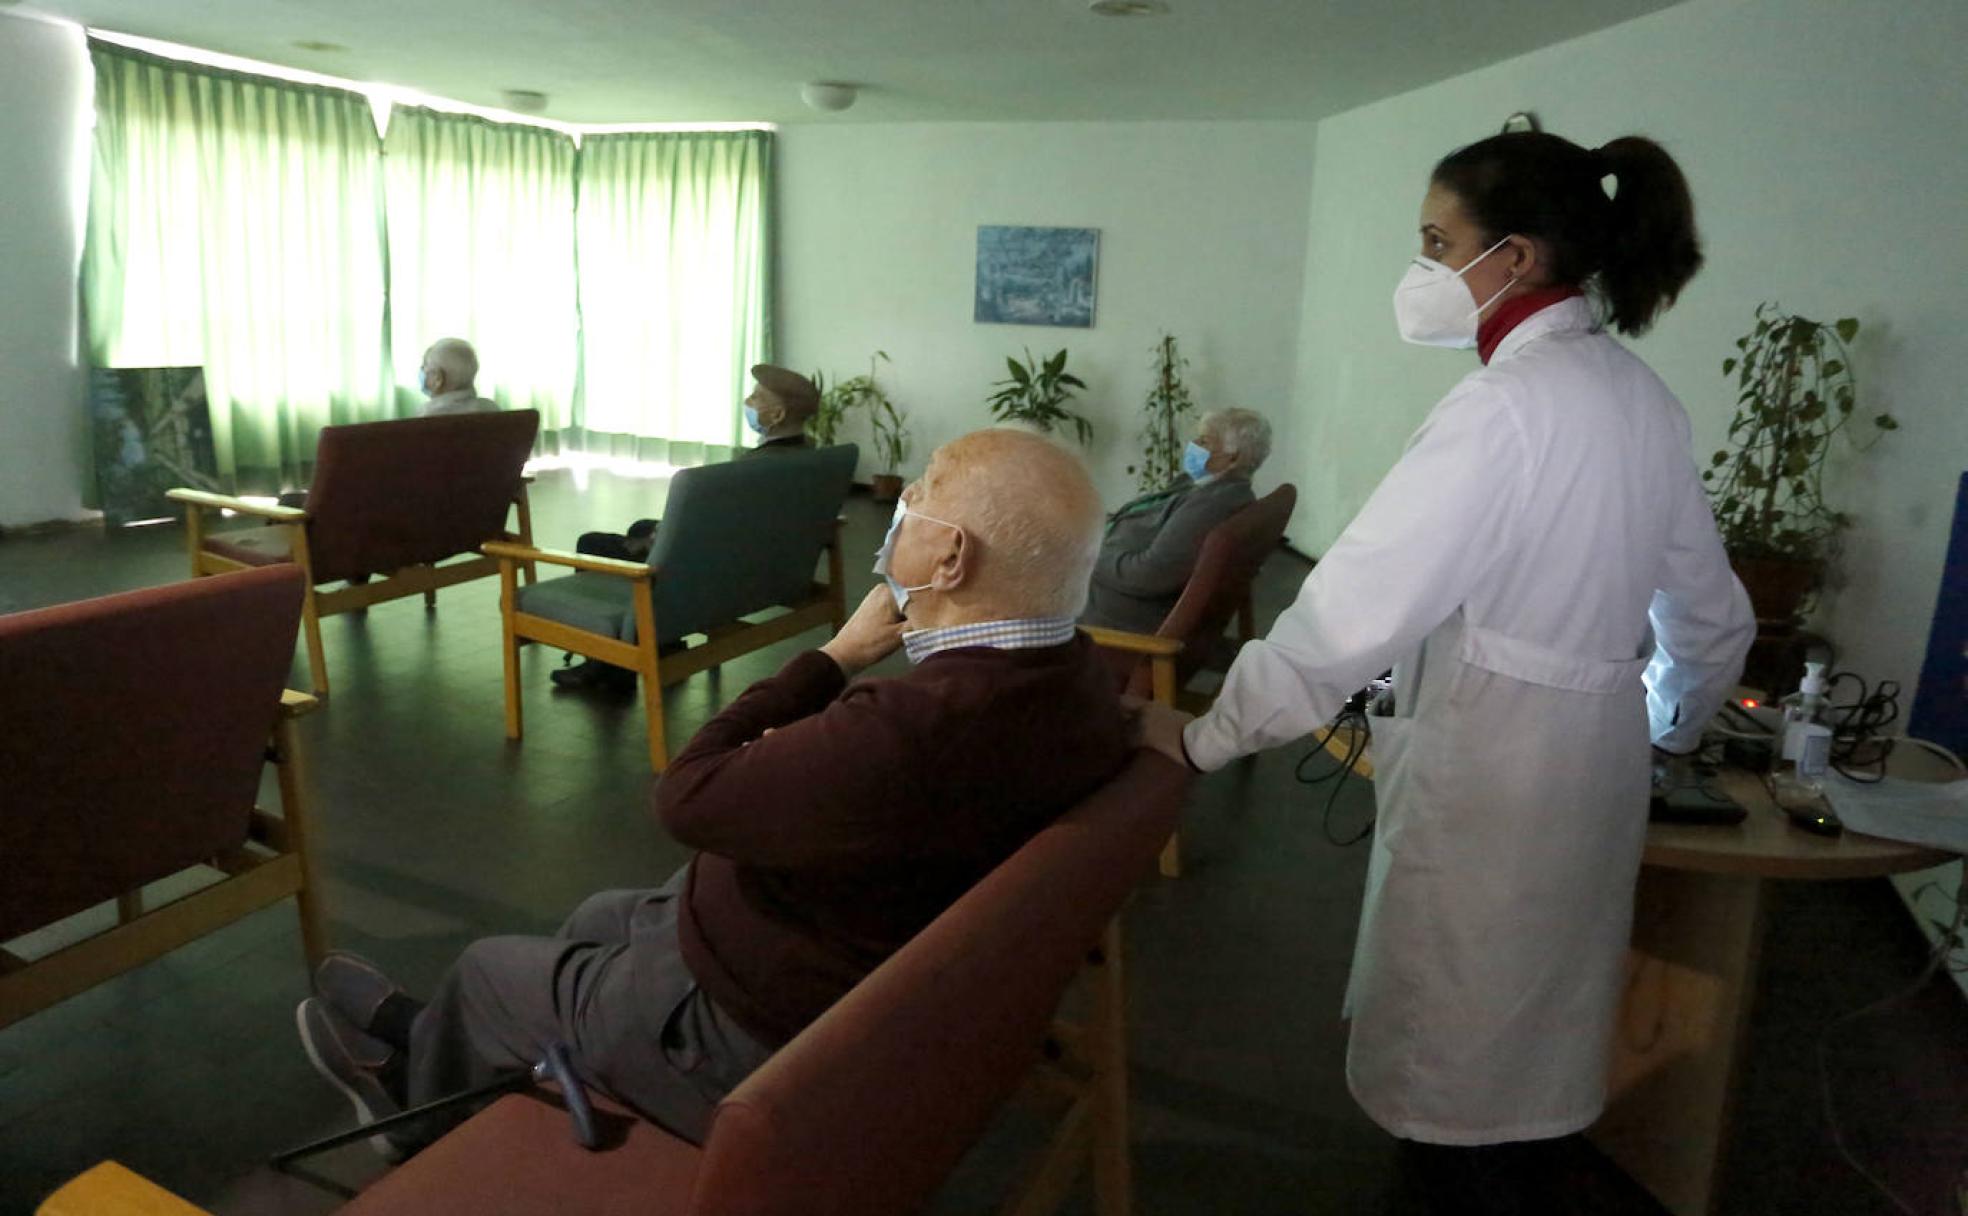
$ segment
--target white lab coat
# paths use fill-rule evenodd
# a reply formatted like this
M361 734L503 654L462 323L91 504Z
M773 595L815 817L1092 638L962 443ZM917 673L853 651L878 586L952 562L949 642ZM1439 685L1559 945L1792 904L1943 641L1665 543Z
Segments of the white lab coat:
M1687 415L1657 376L1612 338L1595 330L1588 302L1574 296L1528 317L1428 415L1405 452L1266 636L1242 649L1212 710L1186 728L1185 744L1197 765L1211 770L1242 754L1298 739L1325 723L1371 678L1395 666L1397 715L1373 723L1378 819L1348 996L1350 1088L1366 1112L1394 1135L1464 1145L1564 1136L1598 1117L1646 822L1650 742L1685 751L1736 680L1755 627L1746 596L1730 570L1692 460Z

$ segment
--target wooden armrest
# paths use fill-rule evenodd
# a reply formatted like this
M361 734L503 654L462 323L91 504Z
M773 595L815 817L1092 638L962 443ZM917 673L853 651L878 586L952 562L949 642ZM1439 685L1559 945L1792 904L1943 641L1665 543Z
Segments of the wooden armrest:
M167 490L167 499L200 508L229 510L285 523L301 523L310 517L305 509L284 506L253 503L237 497L182 487Z
M1183 649L1182 640L1081 624L1080 629L1097 645L1105 648L1152 657L1175 656Z
M37 1210L38 1216L206 1216L206 1210L190 1204L113 1161L104 1161L71 1180L45 1199Z
M489 541L480 546L482 552L491 557L514 562L543 562L589 572L602 573L628 578L648 578L654 572L648 564L558 550L540 548L504 541Z
M280 712L282 719L296 719L311 713L320 708L320 701L313 695L291 689L282 689Z

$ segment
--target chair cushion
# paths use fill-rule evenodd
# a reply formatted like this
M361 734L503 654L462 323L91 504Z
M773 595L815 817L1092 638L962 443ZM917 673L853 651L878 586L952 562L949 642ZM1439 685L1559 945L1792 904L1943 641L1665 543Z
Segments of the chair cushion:
M206 536L204 548L209 552L251 566L266 566L292 561L291 533L288 527L249 527Z
M633 643L637 638L633 607L633 586L628 579L611 575L590 573L577 573L518 588L517 609L582 630ZM666 632L659 621L659 633Z
M490 1216L502 1213L526 1214L578 1212L588 1216L657 1216L686 1212L702 1152L696 1147L608 1102L594 1102L604 1148L591 1154L573 1142L567 1114L557 1098L538 1092L504 1097L367 1189L341 1210L342 1216Z

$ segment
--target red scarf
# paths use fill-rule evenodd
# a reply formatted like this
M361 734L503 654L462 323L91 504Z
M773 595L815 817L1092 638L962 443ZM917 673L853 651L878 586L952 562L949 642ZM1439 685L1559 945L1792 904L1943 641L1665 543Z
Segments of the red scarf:
M1500 342L1524 320L1555 303L1584 294L1578 286L1560 286L1535 289L1505 301L1480 323L1477 338L1479 356L1486 365Z

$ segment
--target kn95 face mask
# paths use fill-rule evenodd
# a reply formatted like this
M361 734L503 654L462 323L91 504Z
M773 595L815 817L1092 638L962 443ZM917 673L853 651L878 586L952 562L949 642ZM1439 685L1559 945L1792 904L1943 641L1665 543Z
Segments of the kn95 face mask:
M1478 305L1462 276L1509 240L1506 235L1458 271L1428 257L1416 256L1394 291L1393 301L1396 321L1401 337L1410 343L1464 350L1476 345L1480 314L1508 288L1509 284Z

